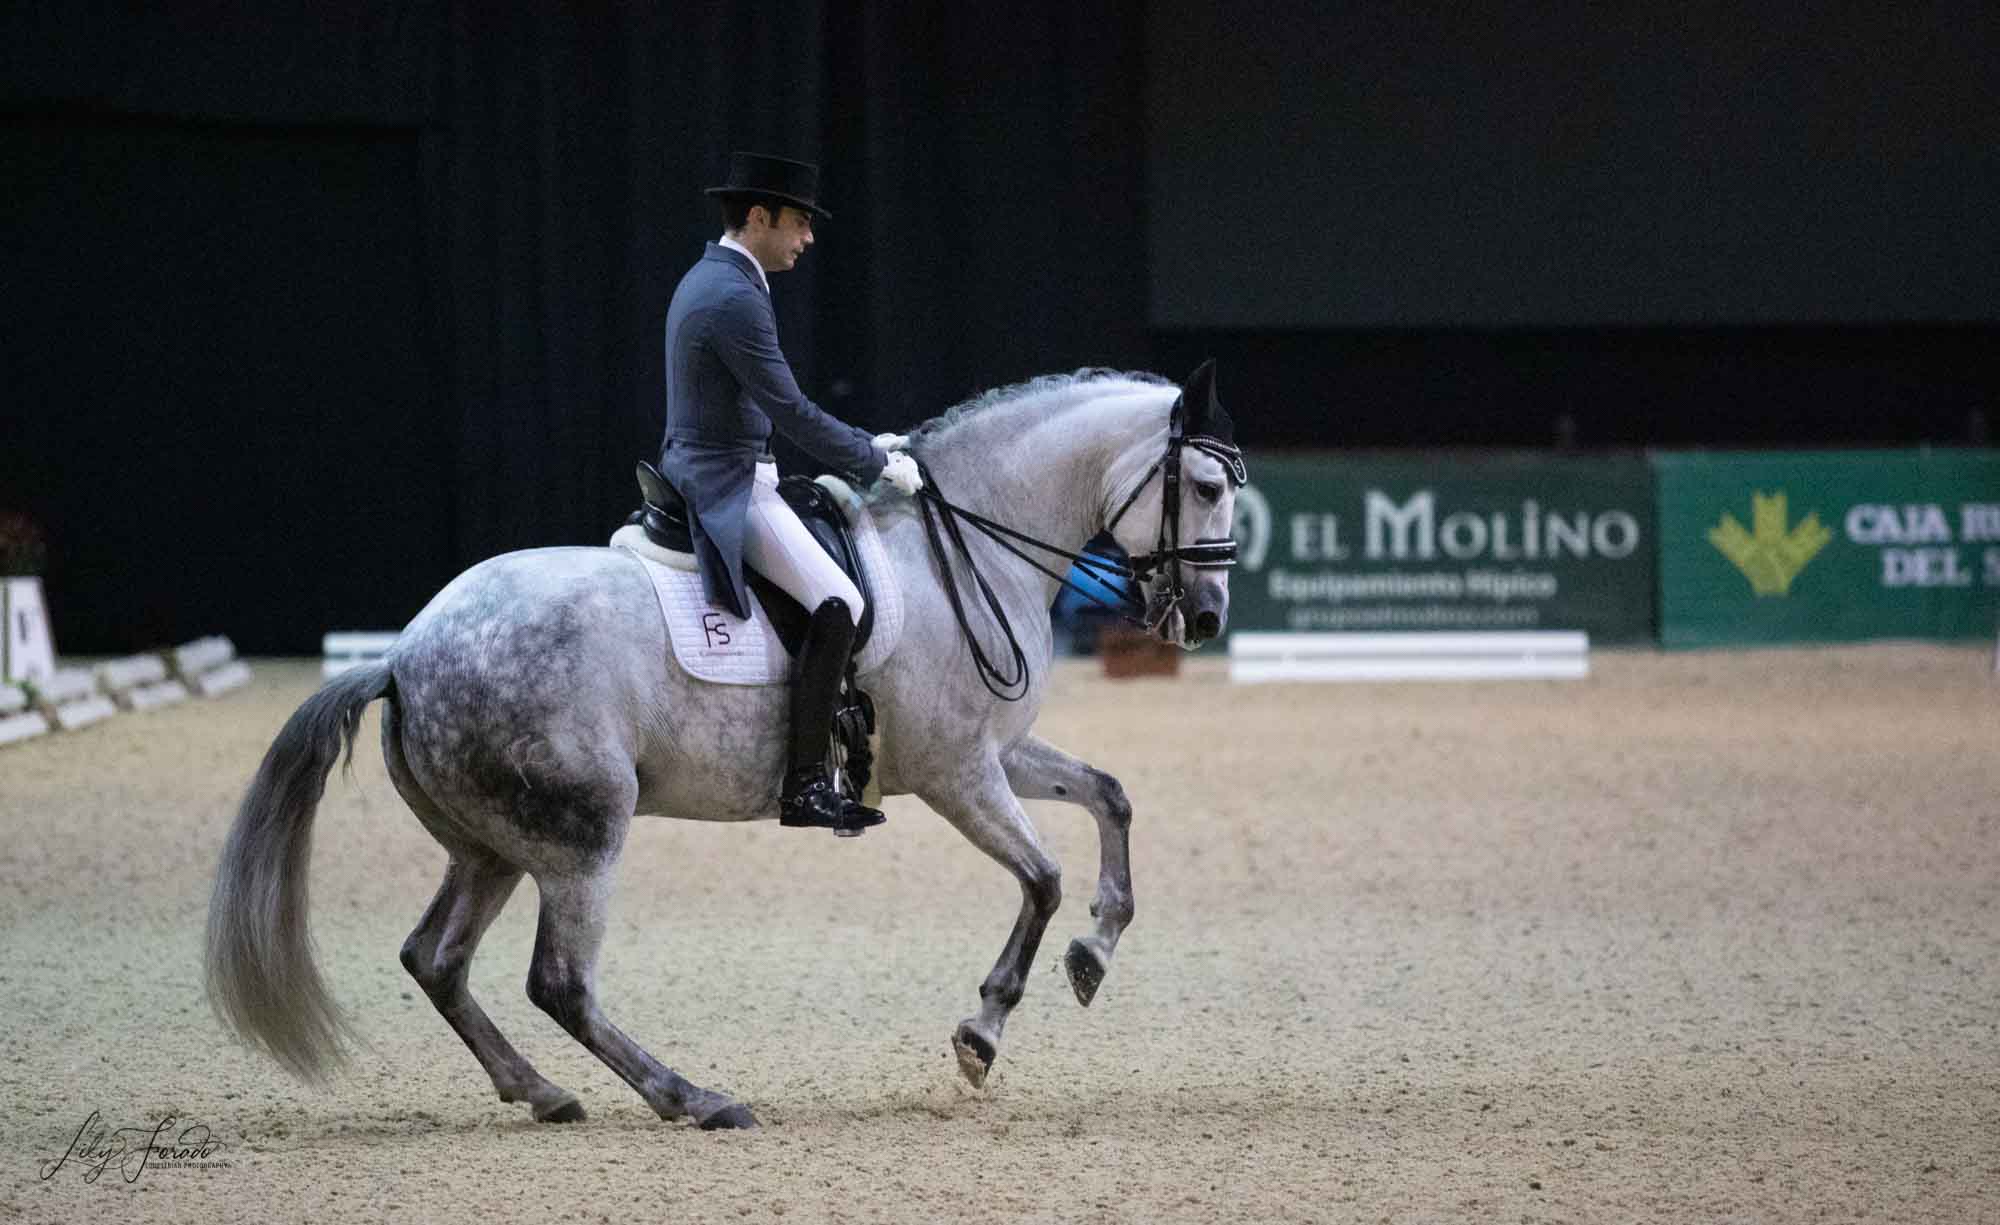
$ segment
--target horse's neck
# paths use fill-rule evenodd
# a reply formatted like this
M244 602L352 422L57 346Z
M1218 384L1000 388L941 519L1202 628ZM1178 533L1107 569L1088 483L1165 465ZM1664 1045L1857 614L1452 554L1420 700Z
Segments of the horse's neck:
M1003 417L962 427L960 435L925 459L942 495L949 501L1060 549L1076 553L1102 527L1106 481L1141 431L1142 406L1127 398L1123 404L1104 406L1095 411L1086 406L1023 424ZM1016 558L1006 557L999 564L1018 571L1045 606L1060 585ZM1067 572L1069 560L1022 545L1023 550L1059 575Z
M1122 435L1130 431L1105 429L1099 422L1082 420L1082 409L1021 424L1002 418L968 429L945 453L926 460L949 500L1063 548L1076 550L1101 527L1102 495L1107 467L1124 448Z

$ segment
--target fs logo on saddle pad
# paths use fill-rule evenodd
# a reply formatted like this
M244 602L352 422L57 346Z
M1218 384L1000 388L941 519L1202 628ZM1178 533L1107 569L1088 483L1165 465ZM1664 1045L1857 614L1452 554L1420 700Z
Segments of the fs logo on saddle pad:
M609 544L627 552L642 566L653 586L675 657L684 671L699 679L720 684L753 685L785 684L790 680L793 664L754 591L749 594L756 613L745 621L709 601L693 555L660 549L635 525L628 525L613 535ZM872 633L855 661L858 673L870 673L887 659L900 637L903 620L902 594L894 579L894 569L871 516L853 493L822 479L844 511L861 565L870 576L874 610Z

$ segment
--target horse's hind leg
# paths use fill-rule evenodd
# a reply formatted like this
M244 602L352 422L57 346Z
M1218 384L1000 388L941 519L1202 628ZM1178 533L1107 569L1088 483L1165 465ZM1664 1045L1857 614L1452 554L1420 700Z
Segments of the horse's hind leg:
M982 1086L991 1068L1006 1021L1024 993L1028 973L1048 923L1061 902L1061 867L1042 847L1034 827L1008 787L1007 779L997 762L982 761L952 786L919 790L918 795L980 849L1014 873L1022 888L1022 905L1005 947L980 989L982 1004L979 1014L960 1023L952 1040L962 1074L975 1086Z
M415 778L402 741L402 716L393 702L385 709L382 729L385 762L393 784L420 821L452 854L437 894L402 948L400 960L490 1077L502 1101L528 1103L536 1121L577 1122L586 1115L574 1096L543 1078L507 1041L466 988L469 963L482 936L516 888L523 872L494 855L467 844L452 821L442 812Z
M1093 934L1071 941L1063 962L1078 1002L1087 1007L1101 984L1120 936L1134 916L1134 896L1130 873L1129 838L1132 809L1117 779L1031 735L1002 757L1011 789L1021 798L1063 800L1084 806L1094 817L1100 834L1100 865L1097 888L1089 911L1096 921Z
M637 1091L663 1119L690 1117L704 1129L756 1127L756 1122L749 1110L726 1095L701 1089L657 1061L612 1024L596 1006L593 972L603 936L612 878L608 867L586 875L537 874L541 908L528 984L529 998Z
M470 960L487 927L507 901L523 874L517 869L491 858L454 856L432 903L403 946L400 960L489 1075L502 1102L528 1102L537 1121L578 1122L586 1116L575 1096L546 1080L512 1047L465 987Z

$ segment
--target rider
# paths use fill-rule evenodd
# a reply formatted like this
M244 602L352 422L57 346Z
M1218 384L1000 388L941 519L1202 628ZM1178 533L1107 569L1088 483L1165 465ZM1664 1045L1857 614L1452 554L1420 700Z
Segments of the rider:
M666 317L666 425L659 469L688 503L691 533L709 598L742 618L751 613L742 570L747 562L812 613L793 680L787 773L781 795L780 824L854 832L883 822L883 815L840 794L829 779L826 760L834 708L863 606L857 587L819 546L777 492L777 465L767 446L774 427L814 458L864 486L881 479L910 495L923 483L900 435L871 435L830 415L801 393L778 342L767 273L790 269L813 240L813 220L830 216L816 203L818 167L774 156L732 153L727 181L705 191L720 202L725 232L681 279Z

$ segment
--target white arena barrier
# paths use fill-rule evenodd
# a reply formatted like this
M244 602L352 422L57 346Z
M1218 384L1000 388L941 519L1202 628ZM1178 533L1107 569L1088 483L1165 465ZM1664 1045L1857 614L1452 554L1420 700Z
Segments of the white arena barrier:
M188 682L193 691L203 698L211 698L246 685L251 678L252 674L248 664L241 660L233 660L198 675Z
M96 677L89 669L79 667L59 668L46 679L36 683L36 692L42 703L58 706L99 695Z
M167 654L174 672L184 680L229 662L235 658L235 648L227 636L211 635L173 648Z
M167 677L166 662L157 655L146 654L127 657L102 663L96 667L96 680L107 691L117 695L140 686L164 681Z
M351 668L380 658L398 638L400 632L368 632L344 631L326 633L323 638L322 677L332 677Z
M133 711L143 711L188 700L190 694L186 686L178 680L166 680L157 683L136 687L120 695Z
M57 726L66 731L72 731L110 717L118 712L118 707L110 698L101 694L92 694L62 704L53 708L53 716Z
M39 711L31 710L27 692L19 686L0 683L0 745L5 745L46 733L50 729L47 720Z
M35 685L36 694L45 714L63 731L75 730L117 714L118 707L111 699L99 690L97 678L91 670L78 666L59 669Z
M40 711L24 710L17 713L0 714L0 747L45 734L51 729L48 720Z
M186 700L190 693L181 681L169 679L166 660L156 653L126 657L100 664L96 671L97 680L122 709L147 710Z
M1234 632L1229 637L1230 679L1238 683L1313 681L1466 680L1499 679L1574 679L1588 676L1588 634L1578 631L1524 631L1520 632L1308 633Z
M174 648L166 654L177 677L193 692L205 698L211 698L240 687L252 679L248 664L236 658L235 645L226 637L214 634Z

